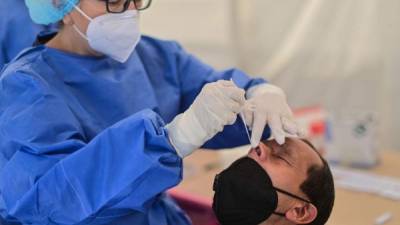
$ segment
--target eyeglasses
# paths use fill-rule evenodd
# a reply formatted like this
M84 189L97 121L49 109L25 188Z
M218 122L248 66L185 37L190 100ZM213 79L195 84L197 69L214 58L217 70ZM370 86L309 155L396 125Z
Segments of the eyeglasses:
M128 10L129 6L130 6L131 2L133 2L135 6L135 9L139 11L142 11L150 7L152 0L102 0L105 2L106 6L107 12L112 13L122 13Z

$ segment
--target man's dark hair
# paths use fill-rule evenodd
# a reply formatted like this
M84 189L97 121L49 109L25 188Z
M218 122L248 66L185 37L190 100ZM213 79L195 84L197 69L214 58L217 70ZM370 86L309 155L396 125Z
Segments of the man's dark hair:
M306 139L302 139L305 143L309 145L318 155L322 161L323 165L313 165L309 168L307 172L308 176L306 180L300 185L300 189L305 193L313 204L314 204L318 211L317 215L314 221L310 222L309 225L324 225L327 221L332 211L333 205L334 205L335 193L333 177L327 162L310 142Z

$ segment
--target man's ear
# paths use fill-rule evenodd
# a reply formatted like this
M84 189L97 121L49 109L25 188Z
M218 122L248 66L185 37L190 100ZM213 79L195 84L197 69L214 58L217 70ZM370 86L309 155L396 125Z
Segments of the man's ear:
M313 221L317 217L318 211L316 207L313 204L309 203L299 203L294 205L291 209L287 211L285 215L287 219L296 224L307 224Z

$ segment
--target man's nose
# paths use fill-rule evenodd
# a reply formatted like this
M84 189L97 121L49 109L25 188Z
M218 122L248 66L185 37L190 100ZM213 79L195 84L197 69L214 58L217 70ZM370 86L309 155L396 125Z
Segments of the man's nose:
M271 154L271 150L268 146L264 144L260 144L255 150L259 159L262 161L264 161L268 160Z

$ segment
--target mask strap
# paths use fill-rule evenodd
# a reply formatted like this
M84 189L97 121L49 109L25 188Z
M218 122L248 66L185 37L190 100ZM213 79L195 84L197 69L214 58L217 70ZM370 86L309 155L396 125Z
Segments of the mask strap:
M313 204L310 201L298 196L283 190L278 188L274 187L275 190L291 197L305 202L311 204Z
M82 15L87 19L90 21L94 20L91 18L85 13L76 5L72 6ZM74 29L80 36L88 41L88 37L82 32L80 31L78 27L74 24L73 27Z
M287 217L285 215L285 213L273 212L272 214L283 217Z
M283 190L278 188L274 187L275 190L279 192L289 196L296 199L303 201L307 203L312 204L310 201L298 196ZM283 217L286 217L285 213L273 212L272 214Z
M74 24L73 27L74 29L80 36L88 41L89 41L88 37L82 32L80 31L78 27Z
M90 21L94 20L88 16L84 11L83 13L83 9L82 11L78 6L74 5L74 8L82 15L87 19Z

